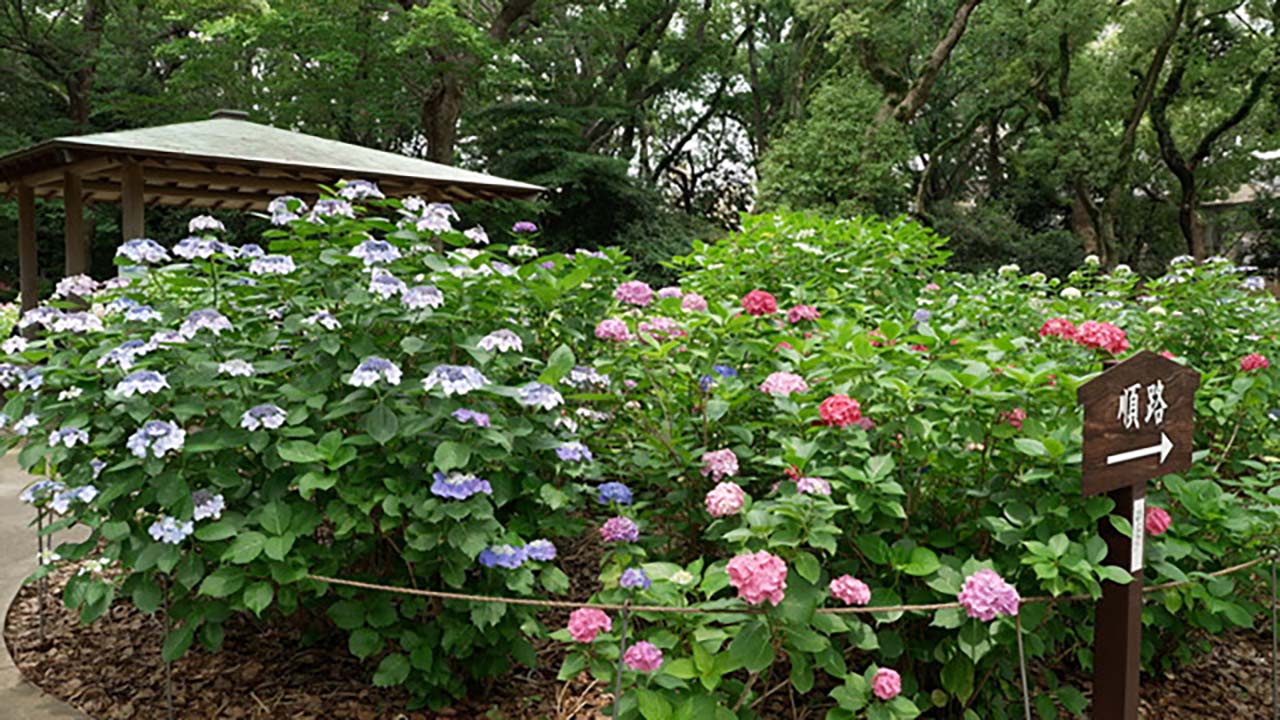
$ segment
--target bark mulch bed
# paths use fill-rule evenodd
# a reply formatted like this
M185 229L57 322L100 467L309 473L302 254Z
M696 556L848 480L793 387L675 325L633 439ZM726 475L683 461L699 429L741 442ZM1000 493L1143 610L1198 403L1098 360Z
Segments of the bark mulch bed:
M561 660L557 643L540 644L538 670L521 669L480 697L441 712L404 711L405 693L370 686L369 668L349 654L341 638L304 647L298 630L237 620L228 623L223 651L215 655L196 648L172 666L175 717L238 720L290 719L415 720L482 718L489 720L601 720L609 715L610 691L583 676L566 684L554 679ZM44 632L39 627L38 598L33 586L22 589L7 618L4 637L25 678L50 694L68 702L96 720L166 720L165 671L159 660L162 631L159 619L138 613L126 602L119 602L97 623L81 628L76 616L55 599L46 609ZM1271 718L1270 633L1264 624L1258 631L1236 633L1216 639L1212 652L1177 672L1145 680L1141 716L1147 720L1266 720ZM780 705L764 711L770 716L791 717ZM53 578L51 595L71 570Z

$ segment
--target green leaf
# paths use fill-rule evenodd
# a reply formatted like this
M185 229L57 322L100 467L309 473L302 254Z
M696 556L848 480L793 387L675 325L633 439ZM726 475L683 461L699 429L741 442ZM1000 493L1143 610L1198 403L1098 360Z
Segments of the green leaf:
M821 570L818 560L812 554L805 552L799 552L794 559L794 564L798 574L813 583L817 583Z
M1038 457L1048 457L1049 454L1044 444L1039 440L1028 438L1014 438L1014 444L1016 449L1025 454Z
M1121 567L1108 565L1096 568L1097 573L1101 579L1110 581L1119 584L1127 584L1133 580L1132 575Z
M261 533L254 531L250 531L238 534L232 544L223 554L223 559L238 564L246 564L257 558L263 551L267 538Z
M388 687L402 684L407 678L411 668L409 659L405 654L395 653L383 658L378 667L373 677L373 684L378 687Z
M172 662L182 657L190 647L194 638L195 624L188 622L181 626L173 629L166 635L162 650L162 660L166 662Z
M228 518L224 518L212 523L198 525L194 535L198 540L208 542L222 540L235 536L239 531L239 523Z
M131 596L132 601L136 608L143 613L152 614L158 609L162 600L162 591L158 584L149 578L144 577L133 589Z
M281 458L287 462L296 463L306 463L323 461L325 457L313 443L301 440L281 441L277 446L277 451Z
M385 405L380 403L367 413L363 422L365 431L376 441L381 444L385 444L397 435L399 427L398 419L394 412Z
M935 553L926 547L918 546L912 550L909 561L898 569L907 574L919 577L929 575L938 570L941 564Z
M199 594L217 598L225 598L235 593L243 587L245 580L245 573L243 569L234 567L223 567L206 577L199 587Z
M943 666L941 673L941 686L962 702L967 701L974 689L974 665L965 655L958 653Z
M266 609L270 604L274 596L274 590L270 583L266 582L255 582L245 588L243 598L245 606L257 616L261 616L262 611Z
M353 630L364 625L365 617L364 605L354 600L340 600L328 608L328 615L338 627L344 630Z
M258 519L260 525L267 531L275 535L281 535L287 532L292 516L292 510L288 505L279 500L275 500L263 507Z
M292 534L285 534L285 535L269 538L266 542L264 549L265 554L271 559L277 561L283 560L291 549L295 541L295 536Z
M554 386L572 369L576 362L573 352L566 345L562 344L551 353L548 359L546 368L538 378L538 382Z
M442 473L465 467L471 458L471 450L468 445L452 441L444 441L437 446L434 453L434 464Z
M362 627L352 632L348 640L348 646L351 653L357 657L363 659L368 657L381 650L384 645L384 641L382 637L377 631Z
M646 720L671 720L673 709L670 703L659 693L653 690L643 689L637 689L636 694L641 716Z
M770 633L766 624L759 619L746 625L733 640L729 646L728 651L730 655L738 664L752 672L760 672L769 666L774 660L774 650L772 646Z

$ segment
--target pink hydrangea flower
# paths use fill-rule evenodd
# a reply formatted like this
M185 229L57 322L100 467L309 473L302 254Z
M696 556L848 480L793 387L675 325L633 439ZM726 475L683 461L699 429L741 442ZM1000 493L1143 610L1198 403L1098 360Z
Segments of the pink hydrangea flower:
M638 528L634 521L626 517L619 516L608 519L598 530L603 540L607 542L635 542L639 536Z
M776 299L770 293L757 289L749 292L742 298L741 304L747 313L754 316L758 316L776 313L778 308Z
M1022 430L1023 422L1028 417L1026 412L1023 408L1019 407L1006 412L1002 413L1001 417L1010 425L1019 430Z
M871 338L869 342L874 347L883 347L886 341L889 346L895 345L897 341L888 339L880 329L874 329L868 332L868 336Z
M650 337L659 342L673 338L688 335L685 331L681 329L675 320L659 316L649 320L641 321L638 326L638 334L643 337Z
M681 298L683 293L679 287L671 286L661 288L657 292L657 298Z
M654 295L652 288L645 282L633 280L620 284L615 290L614 296L618 301L643 307L650 304Z
M1052 318L1044 323L1040 329L1039 334L1042 337L1046 337L1055 336L1070 340L1075 338L1077 330L1075 325L1071 321L1064 318Z
M708 305L704 297L696 293L691 292L683 296L681 304L681 309L686 312L694 312L707 311Z
M1080 344L1090 348L1101 349L1115 355L1128 350L1130 346L1124 331L1118 327L1108 322L1085 321L1077 329L1073 339Z
M1017 615L1021 599L1016 589L1001 578L999 574L989 569L983 569L968 577L965 581L958 599L969 617L990 621L998 615Z
M858 422L862 416L859 402L843 394L834 394L823 400L819 408L820 417L827 426L837 426L842 428Z
M901 678L898 672L891 669L881 668L874 674L871 684L872 690L876 697L883 701L888 701L901 694Z
M924 286L924 290L932 292L940 290L941 286L934 282L930 282Z
M759 604L767 600L776 606L783 600L786 582L787 569L784 560L763 550L758 552L739 555L728 562L727 570L731 583L738 591L739 597L751 604Z
M1148 535L1155 536L1161 535L1168 530L1172 523L1172 519L1168 512L1159 507L1150 507L1146 509L1145 520L1145 528Z
M801 477L796 481L798 493L827 496L831 496L831 487L828 481L819 477Z
M714 517L723 517L738 513L745 503L745 494L742 488L732 481L725 481L717 484L705 497L705 506L708 513Z
M641 672L653 672L659 669L663 660L662 651L647 641L640 641L628 647L623 656L623 660L631 669Z
M794 392L805 392L810 388L805 380L800 376L787 372L776 372L769 375L759 387L761 391L771 395L789 395Z
M709 475L717 482L728 476L734 476L738 473L739 465L736 456L731 449L726 448L719 450L705 452L701 458L704 465L700 473L705 476Z
M1270 368L1269 360L1265 356L1255 353L1247 355L1240 360L1240 367L1242 371L1252 371Z
M580 608L571 612L568 622L568 630L572 638L578 642L588 643L594 641L601 631L607 632L611 631L611 618L601 610L593 608Z
M611 318L600 321L597 325L594 331L596 338L618 342L626 342L630 340L631 336L627 326L622 320Z
M829 591L832 596L842 601L847 605L865 606L870 602L871 596L870 588L862 581L846 574L832 580L829 585Z
M821 316L816 307L811 305L798 305L791 308L788 312L788 321L792 324L796 324L802 321L817 321Z

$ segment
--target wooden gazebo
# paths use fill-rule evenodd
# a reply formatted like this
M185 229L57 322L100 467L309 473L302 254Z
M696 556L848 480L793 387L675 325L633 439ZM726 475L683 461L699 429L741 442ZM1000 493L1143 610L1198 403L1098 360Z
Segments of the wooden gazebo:
M66 208L66 275L88 272L90 255L84 225L84 202L119 202L122 207L122 233L125 240L145 236L144 210L147 204L262 211L273 198L283 194L314 195L318 184L334 185L338 180L359 178L377 182L389 196L418 195L431 201L458 202L504 198L533 199L543 187L251 122L245 112L220 110L208 120L89 135L57 137L0 158L0 194L16 196L19 207L19 252L22 305L25 310L37 303L37 271L35 198L62 198Z

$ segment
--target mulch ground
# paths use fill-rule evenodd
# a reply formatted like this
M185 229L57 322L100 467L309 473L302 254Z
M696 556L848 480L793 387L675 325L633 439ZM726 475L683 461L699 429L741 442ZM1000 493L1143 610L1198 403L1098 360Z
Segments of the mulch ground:
M216 654L194 649L171 667L174 717L237 720L289 719L380 720L420 720L475 718L490 720L601 720L609 715L610 692L584 675L566 684L555 680L562 650L557 642L538 645L538 670L523 670L497 684L484 696L438 713L404 710L406 694L369 685L370 668L349 654L341 637L303 647L301 631L287 626L265 625L241 619L228 622L223 651ZM38 596L33 586L22 589L7 618L4 637L25 678L47 692L72 704L96 720L166 720L165 672L159 658L163 630L158 619L136 612L128 603L118 602L104 619L85 627L55 599L46 606L43 631L40 626ZM1270 635L1265 625L1260 631L1218 637L1211 653L1179 671L1145 681L1141 715L1148 720L1266 720L1271 718ZM791 717L790 710L770 702L767 717ZM67 569L52 579L55 587L70 574Z

